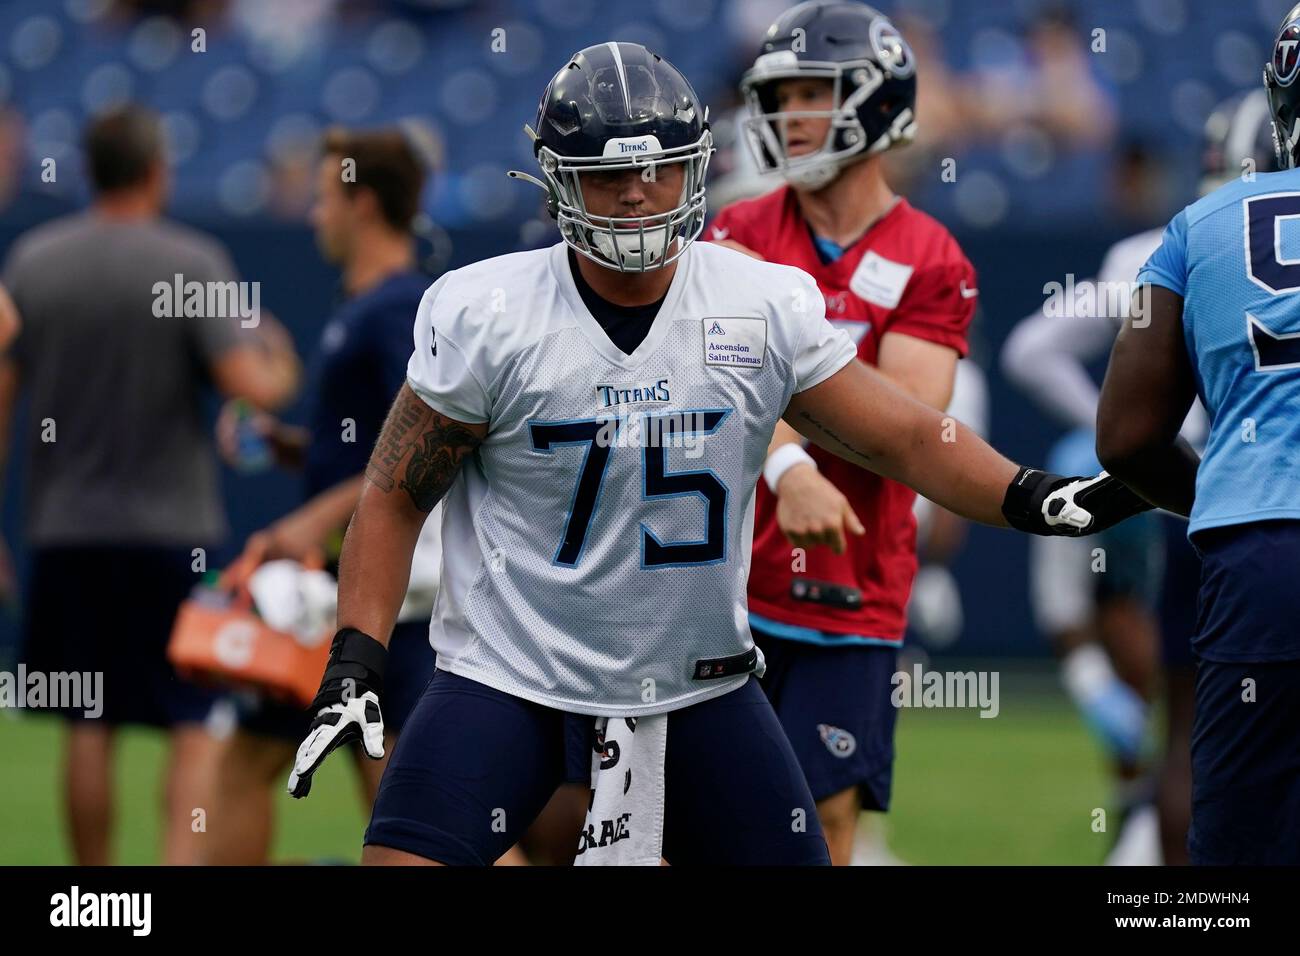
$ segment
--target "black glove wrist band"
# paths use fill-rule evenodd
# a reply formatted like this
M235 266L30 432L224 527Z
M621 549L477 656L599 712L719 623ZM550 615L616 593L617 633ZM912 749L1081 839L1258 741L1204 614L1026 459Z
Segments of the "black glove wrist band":
M342 628L336 634L331 645L330 666L338 664L353 664L362 666L381 680L386 667L388 650L379 642L363 632L354 628Z
M382 694L387 657L387 649L375 639L354 628L342 628L333 638L329 660L317 695L311 706L313 711L337 701L338 693L348 679L354 682L354 690L358 696L368 690L374 691L377 696Z
M1024 532L1045 535L1051 533L1042 515L1042 504L1053 488L1063 480L1061 476L1028 467L1021 467L1007 488L1001 510L1011 527Z

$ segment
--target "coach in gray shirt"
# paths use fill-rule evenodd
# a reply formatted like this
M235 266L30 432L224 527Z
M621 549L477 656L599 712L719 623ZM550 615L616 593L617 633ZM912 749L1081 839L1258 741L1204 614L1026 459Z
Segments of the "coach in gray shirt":
M177 607L198 580L195 548L212 549L227 533L210 430L201 407L206 387L269 409L285 404L297 388L299 367L286 333L269 316L259 313L256 286L239 283L226 251L208 236L160 218L170 186L160 128L154 114L134 106L94 119L85 134L86 157L96 196L90 210L37 227L17 240L8 254L2 280L17 306L21 329L0 366L0 434L8 424L18 386L27 391L27 536L32 552L24 660L30 673L102 672L102 699L93 709L61 707L67 723L65 811L78 864L110 863L112 736L117 725L135 723L168 729L172 748L165 784L164 863L195 860L201 834L191 832L192 808L207 806L216 743L201 726L212 704L211 694L179 679L165 658L166 646Z

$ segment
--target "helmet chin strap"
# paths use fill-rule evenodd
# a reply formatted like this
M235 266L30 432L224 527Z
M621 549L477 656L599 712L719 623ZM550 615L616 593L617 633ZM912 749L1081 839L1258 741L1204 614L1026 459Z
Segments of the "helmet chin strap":
M846 167L911 141L913 129L908 128L911 123L911 114L908 110L900 116L893 126L867 147L848 154L811 161L795 168L785 167L781 173L786 182L795 187L815 191L825 187L835 180ZM848 135L861 137L863 131L859 125L856 132L850 128ZM830 136L835 135L832 129Z
M644 272L659 267L681 232L681 223L673 225L666 221L662 225L636 230L613 230L592 226L588 232L588 244L610 263L610 267L623 271ZM684 182L681 198L683 202L687 199L688 183Z
M590 242L600 254L613 263L621 263L624 268L641 271L651 268L664 256L671 241L665 242L664 237L668 226L644 230L644 244L641 232L615 233L612 237L608 231L594 230Z
M785 180L792 186L815 191L825 187L835 180L847 167L885 151L874 147L850 155L837 158L830 158L794 169L786 168L783 173ZM881 142L887 139L887 134L881 137Z
M836 160L828 160L820 163L810 164L797 169L785 169L784 174L785 180L794 187L816 191L830 184L839 174L843 165L842 161Z

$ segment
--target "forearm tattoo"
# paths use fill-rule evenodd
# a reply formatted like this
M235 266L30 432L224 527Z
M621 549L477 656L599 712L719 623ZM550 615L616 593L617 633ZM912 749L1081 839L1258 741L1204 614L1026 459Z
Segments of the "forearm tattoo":
M869 462L873 459L870 454L855 447L835 433L833 430L806 411L800 411L799 416L846 452L865 462Z
M401 390L389 413L366 470L366 478L386 494L398 488L406 492L417 509L429 513L451 485L463 459L480 444L480 439L461 424L434 411L406 386Z

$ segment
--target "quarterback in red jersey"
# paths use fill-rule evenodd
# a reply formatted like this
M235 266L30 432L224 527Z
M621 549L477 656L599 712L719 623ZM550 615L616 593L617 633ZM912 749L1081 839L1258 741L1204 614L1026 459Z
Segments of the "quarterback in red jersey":
M974 270L951 235L939 223L891 192L881 168L880 154L914 137L915 61L903 37L881 13L858 3L817 3L795 6L769 29L757 61L741 82L750 108L745 128L761 169L785 175L787 186L721 210L707 237L765 259L799 267L814 277L826 301L826 316L856 340L859 356L919 400L945 409L978 295ZM816 449L805 450L798 432L779 421L757 497L749 596L752 631L768 662L763 684L804 767L835 864L849 863L860 811L888 809L896 712L890 700L897 653L906 627L905 610L917 566L913 490Z

